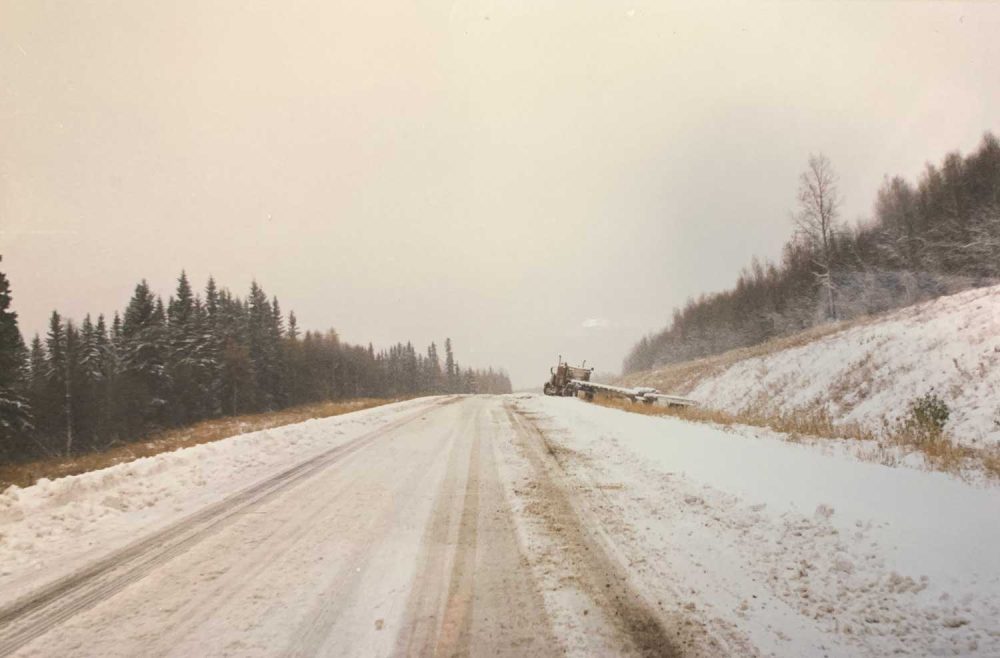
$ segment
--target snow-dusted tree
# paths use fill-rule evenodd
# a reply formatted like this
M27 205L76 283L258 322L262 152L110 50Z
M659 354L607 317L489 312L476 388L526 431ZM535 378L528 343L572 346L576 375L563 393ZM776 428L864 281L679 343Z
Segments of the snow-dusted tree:
M441 366L436 344L433 342L428 346L426 364L427 374L426 378L427 384L427 391L433 393L437 393L441 392L442 386L442 373Z
M960 247L969 263L965 271L979 276L996 278L1000 276L1000 200L995 204L989 204L977 210L973 215L973 222L969 229L969 241Z
M168 305L168 342L167 369L170 386L170 413L172 423L187 423L212 415L217 406L214 383L217 365L212 341L207 326L207 313L193 292L185 272L181 271L175 293Z
M110 339L115 348L120 350L122 345L122 321L119 313L115 312L112 322L112 325L110 333Z
M49 328L46 338L46 396L44 405L47 421L46 428L53 437L60 432L64 437L64 444L66 455L72 450L73 438L73 381L70 349L77 346L68 344L67 336L69 324L64 322L58 312L54 311L50 317Z
M452 393L457 391L459 385L457 368L454 357L451 338L445 338L444 348L445 346L445 392Z
M841 201L838 189L838 179L829 160L824 154L810 156L807 169L801 174L798 192L798 210L793 216L793 221L800 236L805 239L812 249L814 259L819 269L817 275L827 297L827 313L831 319L837 319L834 273L834 254L836 235L838 229L837 220Z
M926 243L926 237L920 235L919 216L917 206L917 198L911 186L901 177L887 178L877 195L875 206L875 212L881 223L883 236L880 246L887 265L915 271L921 267L923 247Z
M88 313L81 325L80 332L79 371L83 378L88 381L101 381L104 377L104 358L101 347L101 340L98 334L98 328L94 324Z
M204 302L200 304L196 315L199 344L206 367L210 372L210 376L205 407L209 416L215 416L223 413L223 375L222 354L224 342L223 325L221 319L219 291L214 278L210 276L206 284Z
M21 435L31 430L32 424L31 410L24 394L29 374L27 354L18 326L16 313L11 308L12 296L9 281L4 273L0 271L0 451L11 450L13 441Z
M247 321L247 347L255 381L255 408L261 410L268 410L276 408L276 399L278 375L279 337L274 330L274 315L272 306L261 286L254 280L247 301L248 312Z
M162 300L154 296L145 279L137 285L124 314L121 332L122 376L124 380L123 393L125 397L123 424L126 432L140 434L147 428L162 426L170 422L167 412L169 393L169 382L167 365L169 349L165 312Z
M462 378L462 382L461 389L463 393L473 394L479 392L477 388L477 376L475 372L472 368L468 368L465 372Z
M282 408L287 406L289 397L287 370L285 366L286 353L284 347L285 330L284 319L277 296L273 296L271 300L271 317L268 326L269 331L268 336L269 345L274 357L274 371L270 382L272 403L275 408Z
M94 441L104 444L120 437L116 427L118 390L120 385L119 376L121 370L120 355L109 331L103 313L98 318L94 331L94 338L100 361L97 371L93 373L96 379L94 393L96 400L95 426L93 430Z
M44 385L47 368L46 366L47 358L42 341L39 335L36 333L32 340L29 352L29 383L28 387L34 397L36 391L40 391Z
M417 394L420 390L420 369L416 351L411 342L407 342L404 348L402 356L403 362L403 389L406 394L411 395Z
M232 414L255 410L254 375L247 347L248 319L247 307L239 298L235 297L227 290L223 289L217 293L217 309L211 322L214 340L217 344L219 369L218 374L219 392L223 413Z
M70 319L65 321L65 358L66 368L65 385L66 431L65 454L70 456L77 447L74 443L79 434L80 409L85 400L81 399L83 391L80 369L81 347L81 336L80 331Z
M286 403L292 405L302 402L307 397L302 387L304 364L302 360L302 345L300 339L300 333L295 312L291 311L288 316L287 329L280 341L281 349L281 378Z
M207 318L210 324L215 321L219 306L219 292L214 277L210 276L207 282L205 293L205 309Z
M99 335L103 327L103 317L96 326L88 313L81 325L77 336L67 336L67 342L76 354L72 360L73 420L78 449L88 449L97 445L102 432L101 421L103 417L106 396L103 389L106 384L106 356L102 347L106 338Z
M11 309L12 299L12 293L9 281L4 273L0 271L0 387L12 388L24 384L27 373L26 350L18 326L17 313Z

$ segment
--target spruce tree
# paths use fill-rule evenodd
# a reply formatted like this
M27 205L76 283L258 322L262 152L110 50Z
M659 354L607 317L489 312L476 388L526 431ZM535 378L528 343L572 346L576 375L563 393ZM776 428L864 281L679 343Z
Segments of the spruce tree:
M43 405L47 422L44 428L54 451L59 450L57 437L64 437L63 445L72 448L72 433L70 364L67 353L66 326L57 311L52 311L45 343L46 350L46 390Z
M28 401L24 394L29 373L28 356L18 327L16 311L11 310L12 296L9 281L4 273L0 271L0 451L11 452L20 448L13 445L15 438L29 431L32 425L32 414Z
M29 390L34 397L36 395L36 391L40 393L44 386L47 369L47 357L41 339L36 333L31 343L29 358Z
M205 290L205 299L198 314L197 330L206 370L206 413L210 416L216 416L222 413L222 354L223 338L220 322L220 296L214 279L210 275Z
M12 390L22 385L25 373L25 353L24 344L18 326L17 313L11 310L12 296L9 281L4 273L0 271L0 389Z
M94 340L99 357L99 366L94 374L97 379L94 392L95 406L94 434L95 438L106 443L117 437L114 424L116 413L116 404L117 396L116 391L119 368L119 361L117 351L108 330L104 315L100 314L94 330Z
M88 313L81 325L79 333L79 349L75 360L74 395L74 423L78 441L78 447L83 448L92 447L98 443L100 437L99 424L104 398L102 391L105 375L105 356L102 349L98 330ZM83 441L88 445L80 445Z
M121 318L118 312L115 312L113 319L110 335L111 341L116 348L116 349L120 349L122 342L122 323Z
M144 279L137 285L124 314L121 331L121 345L123 389L125 395L122 424L126 432L140 434L147 430L167 424L168 383L167 360L169 346L166 333L165 312L162 301L153 295L147 283Z
M214 319L218 310L219 304L219 294L214 277L210 276L207 283L205 293L205 307L207 315L210 321Z
M247 308L240 299L233 297L227 289L218 292L216 317L214 321L214 333L218 342L219 377L218 381L222 412L228 414L234 414L253 410L254 394L253 370L247 346Z
M457 389L457 378L456 367L452 347L452 343L450 338L446 338L445 343L445 391L448 393L454 393Z
M271 319L269 325L269 334L268 338L269 348L273 354L274 361L272 379L270 383L271 387L272 404L276 408L282 408L287 406L289 397L288 382L286 375L288 371L287 362L288 356L284 341L285 331L284 320L277 297L272 297L271 304Z
M103 378L103 362L104 358L100 347L97 329L88 313L80 327L80 344L79 365L81 374L86 380L98 381Z
M274 408L277 364L277 345L274 340L273 323L274 316L271 305L263 289L253 280L247 303L248 314L247 319L247 348L255 380L256 410L269 410Z
M81 345L80 332L71 320L67 320L65 324L65 366L66 370L65 379L65 437L64 452L67 456L72 454L77 447L75 443L79 435L79 420L81 404L81 382L79 361L81 356Z
M168 333L167 372L171 390L169 410L171 423L182 424L188 423L203 417L199 358L199 337L195 321L195 305L193 291L183 269L179 277L175 294L170 300L167 307Z
M442 374L440 362L436 345L433 341L428 348L427 361L427 371L428 369L427 383L428 387L426 392L432 394L441 392L442 384Z

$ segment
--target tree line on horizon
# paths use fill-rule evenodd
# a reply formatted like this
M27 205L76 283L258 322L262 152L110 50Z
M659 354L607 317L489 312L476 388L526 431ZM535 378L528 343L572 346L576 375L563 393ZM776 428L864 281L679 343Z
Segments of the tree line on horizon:
M115 313L109 324L103 314L94 321L89 314L78 324L53 311L45 337L37 335L27 345L18 329L17 314L11 310L11 286L5 275L0 271L0 461L21 461L45 456L78 454L141 438L151 432L216 417L278 410L301 404L366 397L385 398L454 393L510 393L510 379L504 370L462 368L455 359L450 338L445 340L443 357L434 342L421 354L407 341L382 350L341 342L336 332L300 331L294 311L284 317L277 298L269 298L259 284L252 282L248 296L241 299L209 278L203 296L195 293L183 271L168 302L154 294L145 280L138 284L123 313Z
M889 310L965 289L1000 283L1000 141L987 131L977 149L967 156L950 152L937 167L929 162L916 184L899 177L886 178L877 195L872 218L851 228L839 221L840 198L836 175L828 159L821 155L811 157L799 183L793 235L784 246L780 263L762 263L756 258L739 274L734 288L688 300L684 307L674 310L671 323L661 331L642 338L624 358L623 372L629 374L746 347L825 323Z

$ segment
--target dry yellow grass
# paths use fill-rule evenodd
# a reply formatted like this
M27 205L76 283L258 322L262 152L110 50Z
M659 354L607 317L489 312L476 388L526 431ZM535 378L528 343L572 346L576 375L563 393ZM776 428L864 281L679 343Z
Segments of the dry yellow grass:
M969 467L981 469L989 479L1000 480L1000 449L979 449L963 446L942 435L932 439L917 434L902 425L887 426L881 436L856 423L836 424L824 409L811 410L805 409L779 414L750 409L734 414L701 406L685 407L667 407L633 403L627 400L599 396L593 401L600 405L646 415L674 417L695 422L710 422L728 426L736 424L767 428L786 434L790 440L797 441L804 437L823 439L852 439L871 443L873 449L860 454L871 456L872 460L892 465L897 461L891 454L891 445L921 452L925 457L928 465L933 469L962 476Z
M228 438L239 434L273 428L312 419L329 417L391 403L398 400L366 398L339 402L323 402L290 408L279 411L220 418L202 421L193 425L157 432L134 442L114 445L103 451L65 458L56 457L22 464L0 465L0 493L10 485L29 486L43 478L52 479L91 471L149 456Z
M858 424L835 424L830 416L824 409L806 410L798 410L792 413L777 413L766 410L764 406L748 408L736 414L703 406L676 407L640 404L634 404L628 401L615 398L599 398L594 401L603 405L649 415L666 415L697 422L712 422L724 425L738 424L769 428L787 434L792 438L803 435L832 438L848 438L860 440L876 440L876 435Z
M996 449L986 453L983 457L983 465L986 472L996 479L1000 479L1000 450Z

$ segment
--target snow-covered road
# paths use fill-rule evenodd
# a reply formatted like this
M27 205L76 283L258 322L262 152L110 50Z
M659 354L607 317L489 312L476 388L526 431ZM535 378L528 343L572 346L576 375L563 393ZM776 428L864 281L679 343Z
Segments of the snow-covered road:
M0 654L52 655L876 655L890 652L998 655L1000 647L1000 530L996 518L1000 495L935 474L866 464L780 441L733 436L711 428L598 407L575 400L520 396L428 398L220 441L97 472L0 493Z

